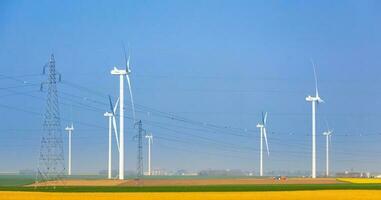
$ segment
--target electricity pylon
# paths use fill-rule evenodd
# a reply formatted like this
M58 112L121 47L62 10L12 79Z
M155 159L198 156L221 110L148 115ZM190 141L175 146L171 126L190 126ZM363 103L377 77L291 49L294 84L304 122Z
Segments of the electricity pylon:
M61 79L61 75L56 71L54 55L52 53L48 64L44 66L43 74L48 74L47 80L41 84L41 90L43 90L45 85L47 87L47 91L46 108L44 116L43 127L43 134L41 142L40 151L37 174L36 177L36 182L46 181L53 180L59 180L63 178L66 170L65 169L64 157L63 144L62 132L61 128L59 107L57 89L57 84Z

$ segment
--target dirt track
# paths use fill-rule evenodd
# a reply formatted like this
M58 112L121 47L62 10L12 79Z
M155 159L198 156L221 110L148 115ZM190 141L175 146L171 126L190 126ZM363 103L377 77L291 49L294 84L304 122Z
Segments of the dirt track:
M36 184L30 185L31 186L138 186L185 186L220 185L249 185L272 184L336 184L340 182L335 179L329 178L314 179L302 178L294 178L280 181L271 179L259 179L250 178L246 179L154 179L132 180L126 180L122 181L118 180L74 180L54 181Z

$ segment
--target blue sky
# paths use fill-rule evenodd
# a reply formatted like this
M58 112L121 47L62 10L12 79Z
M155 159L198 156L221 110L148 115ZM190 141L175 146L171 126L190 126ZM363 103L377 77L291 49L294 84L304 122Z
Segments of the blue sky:
M107 168L107 122L103 115L107 108L107 94L116 96L118 91L118 79L110 75L111 67L123 65L122 41L129 44L133 72L132 79L138 118L143 120L144 127L154 135L153 167L164 169L182 169L195 170L212 168L225 169L258 169L259 134L255 127L262 111L269 111L269 132L270 157L265 159L265 171L276 170L310 170L310 104L304 101L307 94L313 94L314 88L313 74L310 59L314 59L317 64L320 92L326 103L318 107L318 171L324 171L324 137L320 134L326 129L325 120L334 131L332 149L332 168L336 171L351 169L362 171L379 171L381 162L377 159L381 152L378 145L381 135L379 128L381 99L379 74L381 73L379 54L381 48L380 1L316 1L148 1L38 1L0 1L0 110L2 114L0 128L0 159L9 161L0 163L0 171L36 168L41 135L42 117L37 113L44 113L46 93L38 92L40 83L45 77L40 74L51 53L55 53L57 70L62 74L63 81L59 87L62 128L73 120L76 129L73 138L73 172L92 172ZM132 139L135 134L132 123L128 120L127 139L127 169L134 170L136 165L136 142ZM181 122L168 118L169 112L201 123ZM206 123L222 126L227 128L213 128ZM63 131L66 145L67 136Z

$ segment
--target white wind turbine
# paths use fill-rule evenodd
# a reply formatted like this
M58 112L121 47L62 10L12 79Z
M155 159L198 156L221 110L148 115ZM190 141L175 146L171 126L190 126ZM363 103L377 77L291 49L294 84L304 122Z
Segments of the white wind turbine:
M148 143L148 175L150 176L152 175L151 168L151 144L153 144L153 137L151 133L145 136L146 139L147 137Z
M318 85L316 72L315 65L313 61L311 61L313 66L315 81L315 96L310 96L310 95L306 97L306 101L311 102L312 104L312 174L312 178L316 178L316 105L320 103L324 103L324 101L320 98L318 90Z
M115 107L113 107L111 98L109 95L110 111L111 112L108 112L104 113L104 116L109 118L109 122L108 139L109 139L108 144L109 145L108 150L108 179L111 179L112 177L112 129L114 129L118 151L119 151L119 143L117 129L115 116L115 112L118 106L118 104L119 98L117 101Z
M74 127L72 123L70 127L68 125L65 129L67 132L68 130L68 136L69 138L68 143L69 147L68 152L68 175L70 176L72 174L71 171L71 146L72 146L71 144L72 132L74 131Z
M329 175L329 146L331 143L331 139L333 131L329 129L327 131L323 132L323 135L326 136L326 177L330 176Z
M268 156L269 154L269 150L267 138L266 126L267 122L267 111L264 115L262 112L262 122L257 124L257 128L261 129L260 130L260 176L263 176L263 137L265 140L267 152Z
M133 97L131 89L131 83L130 78L129 76L131 72L130 67L130 57L127 58L126 53L124 48L124 52L126 67L125 69L117 69L115 66L112 71L111 69L111 74L114 75L119 75L120 84L119 107L119 160L119 178L120 180L124 180L124 163L125 165L124 158L124 77L125 75L127 80L130 96L130 98L132 106L133 118L135 124L135 111L134 106Z

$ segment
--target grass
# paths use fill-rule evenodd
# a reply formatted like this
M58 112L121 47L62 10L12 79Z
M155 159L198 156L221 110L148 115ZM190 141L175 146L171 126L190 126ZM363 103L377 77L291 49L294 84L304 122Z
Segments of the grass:
M0 187L20 186L21 186L33 183L35 179L33 176L25 175L0 175Z
M32 187L22 187L18 186L8 187L0 187L0 191L18 191L41 192L237 192L270 191L300 191L327 190L381 190L381 184L319 184L313 185L234 185L212 186L214 185L206 186L148 186L140 187L136 186L132 187L105 187L101 186L97 187L71 187L67 186L53 187L40 187L36 188Z
M9 186L20 186L27 185L31 184L35 182L35 176L33 175L26 175L8 174L10 175L1 174L0 177L0 187ZM105 178L104 176L100 175L74 175L69 178L65 177L67 179L83 179L88 180L97 179L101 179Z

